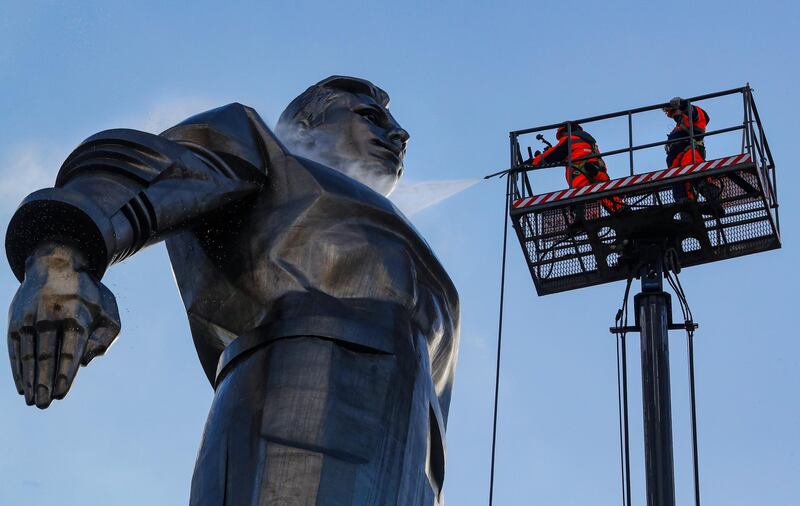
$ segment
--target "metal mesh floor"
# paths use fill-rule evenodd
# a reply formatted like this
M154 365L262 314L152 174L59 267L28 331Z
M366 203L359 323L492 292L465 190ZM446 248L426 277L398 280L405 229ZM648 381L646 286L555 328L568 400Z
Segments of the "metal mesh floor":
M529 199L526 207L511 208L511 216L539 296L628 278L636 267L630 259L637 258L635 248L643 241L658 241L677 252L681 265L685 267L773 249L780 247L780 240L769 204L770 200L754 163L744 163L687 176L668 177L643 185L623 186L607 191L602 191L531 205L534 198ZM697 190L705 182L721 189L720 195L710 202ZM694 200L681 195L680 187L696 193ZM622 208L615 212L608 212L609 198Z

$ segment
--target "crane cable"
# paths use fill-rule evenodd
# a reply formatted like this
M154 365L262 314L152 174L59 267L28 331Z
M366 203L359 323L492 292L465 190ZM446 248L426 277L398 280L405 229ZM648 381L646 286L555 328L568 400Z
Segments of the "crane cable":
M633 277L628 277L622 305L615 317L617 328L622 330L617 334L616 345L617 375L618 409L619 415L620 458L623 506L631 506L630 489L630 462L628 416L627 360L626 341L626 328L628 324L628 300Z
M511 177L507 175L506 195L504 200L503 239L502 262L501 272L500 295L498 326L498 334L496 358L495 385L493 417L490 479L489 496L488 506L493 506L494 475L495 471L496 441L497 428L500 370L504 299L507 249L508 223L509 215L509 200L511 196Z
M668 282L675 292L680 304L687 336L688 374L689 378L690 398L691 432L693 476L695 506L700 506L699 469L697 434L696 400L695 385L694 362L694 333L696 326L685 292L680 282L678 275L680 271L680 266L677 252L673 247L664 252L665 270Z

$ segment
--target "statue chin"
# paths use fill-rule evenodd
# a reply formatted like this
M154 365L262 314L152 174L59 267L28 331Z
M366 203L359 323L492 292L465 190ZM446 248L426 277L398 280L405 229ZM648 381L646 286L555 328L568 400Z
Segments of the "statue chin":
M373 190L382 195L386 196L390 195L397 185L402 169L399 169L395 166L388 166L384 163L369 163L361 161L327 160L323 158L315 160L336 170L369 187Z
M366 173L362 171L355 171L351 173L350 171L342 171L347 175L365 185L384 196L389 196L394 190L400 177L384 174Z
M298 155L334 169L358 181L384 196L390 195L395 188L402 173L402 161L399 167L394 161L379 159L355 159L349 154L337 153L336 144L332 142L321 142L320 139L325 139L319 133L315 142L310 144L301 142L284 132L282 139L284 143L292 153ZM320 147L324 145L327 149Z

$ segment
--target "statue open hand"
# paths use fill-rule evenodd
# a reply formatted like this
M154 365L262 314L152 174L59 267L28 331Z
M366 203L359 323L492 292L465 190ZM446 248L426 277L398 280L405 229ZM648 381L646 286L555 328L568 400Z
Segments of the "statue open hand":
M95 357L103 354L115 339L121 328L117 305L113 294L85 269L85 261L81 252L69 246L48 244L40 247L27 261L24 280L12 301L9 313L8 345L12 371L18 393L24 394L26 403L43 409L49 406L53 399L62 399L68 391L80 365L86 365Z

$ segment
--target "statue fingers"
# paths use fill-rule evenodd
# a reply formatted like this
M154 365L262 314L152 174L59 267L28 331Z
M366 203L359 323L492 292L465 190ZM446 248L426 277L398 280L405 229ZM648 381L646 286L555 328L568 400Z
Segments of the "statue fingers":
M53 394L53 399L63 399L71 387L78 370L87 345L90 316L85 308L81 307L81 310L75 311L75 317L64 322L62 329L62 336Z
M22 376L23 391L25 398L26 404L30 405L34 404L35 361L35 346L34 344L35 332L32 326L26 326L19 329L20 341L20 360Z
M102 324L93 331L87 342L85 350L81 361L81 365L85 366L96 357L104 354L114 341L119 331L119 326Z
M20 345L20 336L18 332L10 328L8 334L8 347L11 370L17 391L20 395L24 394L22 372Z
M50 295L43 296L38 306L36 321L34 328L36 335L34 340L35 344L35 368L36 372L34 398L36 406L43 410L50 405L54 388L57 357L60 346L60 332L65 316L69 315L73 308L68 308L63 297Z
M11 304L9 314L9 357L13 356L11 366L18 392L24 396L27 404L32 406L34 395L34 382L35 378L34 359L35 347L34 343L35 335L34 325L38 308L34 299L24 289L24 283L18 290Z
M47 408L52 401L52 395L55 376L56 362L59 345L59 329L57 323L50 321L46 321L37 325L36 331L37 333L35 355L35 364L36 376L34 398L35 403L38 408L43 409Z
M121 326L119 313L117 303L114 295L106 286L101 283L98 283L99 294L100 298L100 317L103 321L102 325L109 327L109 330L113 331L112 342L114 337L118 334Z
M104 354L114 341L119 333L121 326L117 303L115 298L111 291L100 282L98 285L100 292L100 313L96 318L96 325L89 338L87 344L81 363L85 366L94 358Z

